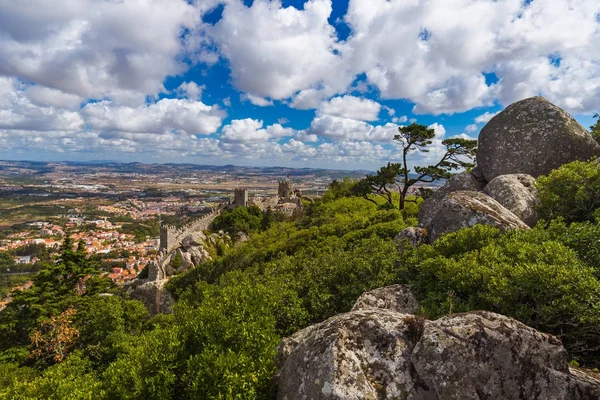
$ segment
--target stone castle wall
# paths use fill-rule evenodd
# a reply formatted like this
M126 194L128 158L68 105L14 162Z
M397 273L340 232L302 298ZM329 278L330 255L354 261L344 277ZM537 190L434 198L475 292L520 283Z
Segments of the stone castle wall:
M168 253L176 249L183 238L191 233L199 231L203 231L208 229L213 221L221 212L225 208L229 206L228 204L221 204L209 213L196 220L191 223L179 228L173 226L163 225L160 229L160 252Z

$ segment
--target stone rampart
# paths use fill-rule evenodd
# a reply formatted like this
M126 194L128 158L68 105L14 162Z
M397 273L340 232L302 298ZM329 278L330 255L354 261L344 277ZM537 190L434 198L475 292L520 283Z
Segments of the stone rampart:
M173 226L165 225L161 226L160 231L160 252L168 253L176 249L183 238L191 233L201 231L207 230L210 226L215 218L220 215L221 211L229 206L229 204L221 204L209 213L194 221L186 225L179 228Z

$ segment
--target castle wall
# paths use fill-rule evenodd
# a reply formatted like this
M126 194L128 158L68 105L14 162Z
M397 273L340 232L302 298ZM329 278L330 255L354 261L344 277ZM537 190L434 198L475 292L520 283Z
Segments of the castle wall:
M178 247L181 240L186 236L194 232L207 230L210 226L215 218L220 214L222 210L229 205L222 204L209 213L205 215L197 220L180 228L177 228L173 226L161 226L160 231L160 242L159 251L168 253L174 250Z
M247 206L248 204L248 193L247 189L235 189L234 192L234 206L236 207L240 207Z
M279 181L278 188L278 196L282 198L288 198L293 196L293 187L292 182L288 180L283 180L285 181Z

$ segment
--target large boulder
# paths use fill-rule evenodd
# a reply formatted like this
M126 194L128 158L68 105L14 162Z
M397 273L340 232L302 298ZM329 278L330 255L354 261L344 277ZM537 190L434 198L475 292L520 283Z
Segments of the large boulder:
M484 188L483 192L491 197L518 217L529 226L534 227L539 218L537 209L539 202L538 192L535 179L532 176L524 174L512 174L510 175L502 175L495 178Z
M303 330L279 345L277 359L278 373L276 377L277 399L283 400L328 399L403 399L426 400L463 399L496 399L597 400L600 393L600 382L569 370L565 350L556 338L536 331L510 318L488 312L478 312L454 315L431 322L418 317L383 309L355 311L333 317L326 321Z
M165 279L164 280L140 282L140 284L131 287L130 294L131 299L140 300L146 307L151 315L155 315L160 313L167 314L172 313L172 307L175 303L174 299L164 286L169 281Z
M456 191L482 191L486 183L479 181L472 173L465 171L452 177L440 188L433 192L433 194L424 201L420 208L418 216L419 224L422 227L428 226L431 221L437 213L440 204L447 195Z
M489 196L481 192L465 191L459 191L451 193L445 197L439 206L437 212L427 227L430 243L432 243L445 233L455 232L463 228L470 227L478 224L489 225L499 228L503 231L513 229L529 229L529 227L514 214Z
M419 303L408 285L394 285L380 288L364 293L358 298L351 311L374 309L387 309L401 313L414 314L418 313L420 309Z
M422 337L412 353L411 359L418 375L435 394L433 398L450 399L597 399L600 394L600 382L576 376L569 371L566 351L559 340L550 335L539 332L511 318L485 311L448 316L425 325Z
M412 351L420 337L423 326L423 321L414 316L382 309L356 311L335 316L320 324L299 332L293 341L284 342L278 349L279 374L277 381L277 399L283 400L308 399L339 399L350 400L416 398L424 398L428 388L421 385L414 373L410 358Z
M497 176L520 173L527 174L537 178L564 164L578 160L583 161L600 156L600 146L592 137L587 130L565 111L541 97L533 97L512 104L490 120L480 132L477 155L477 165L483 176L489 182Z
M207 261L212 259L212 258L206 249L202 246L197 246L199 247L193 247L188 250L188 253L190 256L194 266L197 266Z

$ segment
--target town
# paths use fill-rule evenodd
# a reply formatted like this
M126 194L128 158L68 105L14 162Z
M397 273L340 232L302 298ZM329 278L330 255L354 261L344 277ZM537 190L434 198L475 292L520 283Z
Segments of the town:
M237 201L234 197L237 188L256 202L271 198L278 194L280 179L292 181L297 191L309 196L319 196L332 180L347 177L359 178L365 175L365 171L314 170L310 169L221 167L188 165L155 165L110 163L106 164L48 163L17 161L0 161L0 308L9 301L11 290L27 285L31 276L46 262L55 262L66 234L70 236L74 243L83 243L86 253L100 264L103 271L115 284L122 285L134 279L150 263L158 259L160 225L182 226L207 214L217 205Z

